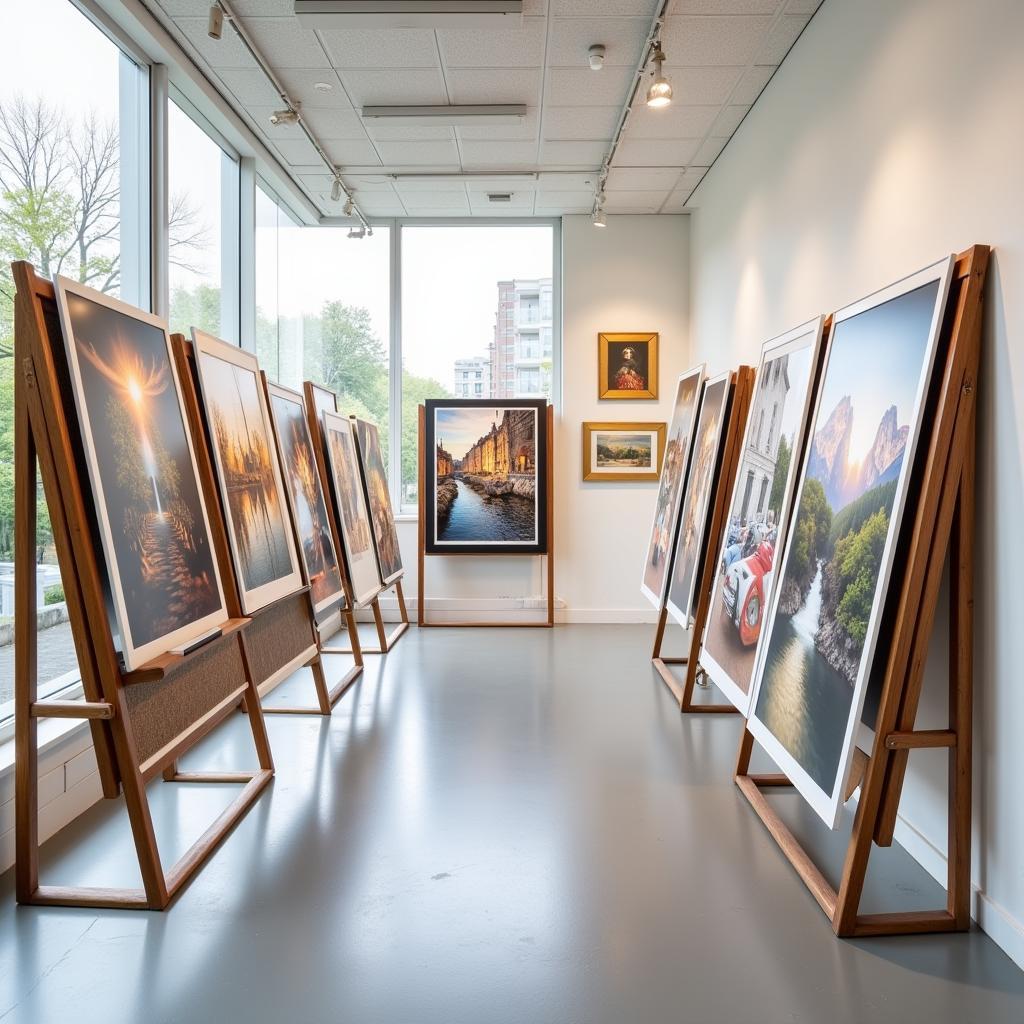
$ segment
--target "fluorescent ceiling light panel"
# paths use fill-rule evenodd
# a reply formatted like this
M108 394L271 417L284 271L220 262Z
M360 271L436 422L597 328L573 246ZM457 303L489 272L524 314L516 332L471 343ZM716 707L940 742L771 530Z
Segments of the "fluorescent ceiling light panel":
M422 125L426 124L444 126L499 124L518 124L526 117L526 104L478 104L474 105L418 105L364 106L361 110L362 119L378 120L389 125Z
M522 23L522 0L294 0L295 13L300 23L308 28L322 29L343 28L516 28Z

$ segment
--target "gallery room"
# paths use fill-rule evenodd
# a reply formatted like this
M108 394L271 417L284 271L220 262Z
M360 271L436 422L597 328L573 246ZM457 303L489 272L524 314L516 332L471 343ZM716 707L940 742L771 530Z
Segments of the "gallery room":
M48 0L0 11L0 1021L448 1024L1024 1022L1024 696L1018 522L1024 497L1024 4L1014 0Z

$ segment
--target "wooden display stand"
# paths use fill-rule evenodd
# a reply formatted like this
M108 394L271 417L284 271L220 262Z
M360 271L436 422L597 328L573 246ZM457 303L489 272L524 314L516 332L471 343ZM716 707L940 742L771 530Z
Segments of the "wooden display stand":
M315 706L296 706L264 705L264 714L311 714L330 715L335 703L362 671L362 658L357 654L354 665L332 689L328 687L324 672L309 587L307 583L301 590L278 599L251 614L252 625L246 631L249 661L261 699L266 696L301 667L310 667L317 701ZM199 396L195 351L192 343L179 334L173 334L171 339L198 466L207 493L215 493L223 517L227 516L216 481L212 450L213 438L206 422ZM225 593L232 605L241 608L239 594L234 577L233 568L223 581Z
M322 653L353 654L359 666L363 665L362 654L386 654L410 626L401 579L392 584L398 601L401 619L399 623L389 636L386 631L379 603L379 593L370 602L378 639L378 647L361 647L352 596L352 589L341 554L344 550L339 532L341 522L338 511L334 508L333 493L330 483L330 473L326 458L326 449L321 422L317 414L314 390L316 385L309 381L305 381L303 387L308 426L312 439L317 466L336 550L338 554L345 589L347 610L343 615L347 622L350 647L326 646L322 637L320 649Z
M976 390L983 311L982 301L990 248L976 245L957 257L936 366L945 368L930 407L933 429L913 478L913 521L904 521L902 581L885 613L892 626L872 753L856 759L847 784L847 797L859 784L860 795L838 891L831 885L765 797L761 789L790 785L785 774L749 775L753 736L744 729L736 772L737 784L842 937L968 930L970 926L970 888L972 761L974 501ZM928 748L948 748L948 854L947 903L944 910L859 914L860 904L872 843L885 847L892 843L909 751ZM914 727L946 555L950 559L949 687L949 724L946 730L918 730Z
M742 365L730 374L730 397L727 409L726 432L723 440L719 467L712 486L711 504L695 592L696 607L690 629L690 642L688 655L684 657L664 657L662 650L668 618L667 600L663 600L659 615L651 662L662 680L675 696L683 713L736 713L732 703L702 703L693 701L694 689L702 672L698 660L706 622L712 603L717 571L718 546L732 498L735 478L739 466L745 426L754 386L755 370L752 366ZM686 674L682 683L671 670L669 665L686 665Z
M250 663L247 619L229 599L228 619L218 637L186 655L164 653L130 673L121 667L107 613L102 553L94 542L88 480L80 474L77 418L67 402L67 370L64 341L52 284L38 277L30 263L13 264L16 287L15 395L16 607L15 682L16 734L16 890L19 903L164 910L241 818L273 776L273 763ZM39 886L37 720L51 717L90 721L104 797L115 798L123 791L142 876L143 889ZM85 696L85 702L38 701L35 567L37 462L46 495ZM164 870L157 846L145 784L163 773L168 782L242 784L241 792L176 864ZM176 761L245 700L260 769L250 772L176 772ZM229 582L232 573L224 525L215 513L217 503L208 478L201 478L210 520L211 538L223 580Z
M426 464L425 435L425 407L420 404L418 412L418 507L418 626L423 627L505 627L550 628L555 625L554 560L554 495L553 446L554 426L552 405L547 405L546 454L547 478L547 517L546 522L547 552L537 556L546 559L546 603L547 615L545 620L528 622L494 621L428 621L426 617L425 596L425 510ZM452 556L469 557L460 553L452 553Z

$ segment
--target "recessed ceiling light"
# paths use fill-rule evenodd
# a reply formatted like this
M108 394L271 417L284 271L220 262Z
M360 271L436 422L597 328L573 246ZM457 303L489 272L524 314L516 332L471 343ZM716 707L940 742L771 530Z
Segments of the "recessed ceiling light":
M314 90L321 92L330 92L334 88L332 83L325 81L319 81L314 83Z
M495 28L516 28L522 25L523 0L294 0L294 12L300 24L307 28Z
M525 104L446 104L442 105L378 105L362 107L360 113L364 120L379 120L391 125L421 125L426 124L450 126L454 125L521 124L526 116L527 108Z

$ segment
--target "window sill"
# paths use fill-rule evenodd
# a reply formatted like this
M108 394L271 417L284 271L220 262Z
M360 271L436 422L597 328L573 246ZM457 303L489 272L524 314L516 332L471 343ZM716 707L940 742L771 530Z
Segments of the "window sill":
M60 751L60 760L67 760L93 745L88 721L61 719L39 720L38 729L38 753L40 774L46 770L46 764L55 752ZM4 803L8 781L13 775L15 760L15 739L11 737L0 742L0 803Z

